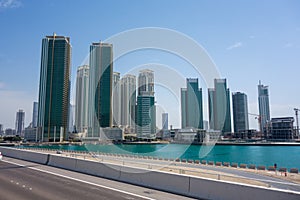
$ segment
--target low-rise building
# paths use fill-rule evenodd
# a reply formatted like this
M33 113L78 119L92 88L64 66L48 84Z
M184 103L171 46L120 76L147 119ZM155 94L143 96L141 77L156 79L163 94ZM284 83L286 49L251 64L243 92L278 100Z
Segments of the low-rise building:
M282 117L280 118L272 118L270 122L270 126L268 132L269 130L269 135L271 140L279 140L283 141L290 140L294 139L294 127L293 122L294 124L294 118L292 117Z

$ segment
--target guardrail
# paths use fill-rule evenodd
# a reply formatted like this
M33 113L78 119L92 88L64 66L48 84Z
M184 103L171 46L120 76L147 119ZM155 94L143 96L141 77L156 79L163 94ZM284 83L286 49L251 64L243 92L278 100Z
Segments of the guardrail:
M182 174L195 176L208 178L216 180L231 181L231 182L244 183L252 185L256 185L268 188L275 187L279 185L284 186L289 190L294 191L291 187L297 189L297 191L300 191L300 184L285 182L287 181L274 181L262 179L258 179L234 175L224 172L221 173L209 172L206 171L215 171L219 167L234 168L238 168L238 164L236 163L220 162L206 161L179 159L173 159L159 158L150 156L146 156L126 154L106 153L100 152L78 151L62 150L58 150L38 148L20 148L23 149L46 152L51 152L58 155L66 157L77 158L75 159L92 160L97 161L103 163L115 164L123 166L132 167L137 167L145 169L149 169L165 171L177 174ZM251 169L255 172L260 171L266 171L266 170L274 172L276 174L277 172L281 174L281 176L288 176L286 168L280 168L278 171L273 168L267 168L264 166L258 166L252 165L240 164L239 168L244 169L246 168ZM211 169L196 168L202 165L211 166ZM299 173L294 169L290 169L290 173ZM195 169L189 169L192 167Z

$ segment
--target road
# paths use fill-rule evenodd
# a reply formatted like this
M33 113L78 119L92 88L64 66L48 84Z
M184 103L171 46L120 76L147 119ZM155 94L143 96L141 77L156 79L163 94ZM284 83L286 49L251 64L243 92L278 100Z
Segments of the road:
M107 199L120 200L130 200L159 199L167 199L171 200L178 199L187 200L192 198L180 196L146 188L140 187L105 179L51 167L14 159L10 158L6 158L2 161L0 161L0 199L6 200L15 199L13 200L24 199L50 199L70 199L74 200L85 199L99 199L103 200Z

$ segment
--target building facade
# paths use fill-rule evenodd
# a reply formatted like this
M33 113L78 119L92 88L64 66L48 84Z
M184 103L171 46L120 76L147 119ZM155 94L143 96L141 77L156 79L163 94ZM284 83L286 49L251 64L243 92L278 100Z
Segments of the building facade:
M100 138L100 128L111 127L112 125L112 92L113 70L113 48L112 44L104 43L100 42L98 43L93 43L90 47L90 53L89 64L90 68L89 85L89 98L88 121L88 132L87 136L89 137Z
M226 79L215 79L214 82L214 88L209 88L208 91L209 114L209 121L210 129L216 130L220 130L223 134L226 133L230 133L231 131L231 120L230 99L230 92L228 88L227 87Z
M129 74L126 75L121 78L121 125L127 127L133 131L130 132L134 132L135 126L135 118L136 110L135 112L136 102L136 76Z
M188 127L190 128L203 129L203 115L202 94L202 89L198 87L198 79L188 78L190 79L186 79L187 88L181 88L181 119L182 127L183 129Z
M77 71L76 84L76 89L75 110L75 127L77 132L79 133L83 133L87 131L88 125L88 101L89 81L89 67L88 65L84 65L79 67Z
M270 133L267 135L271 136L268 138L274 140L286 141L294 139L294 118L292 117L283 117L281 118L272 118L270 122L270 127L267 127L267 131Z
M244 131L249 129L248 110L248 106L247 95L243 93L239 92L237 92L232 94L233 115L234 132L239 132Z
M154 139L156 138L156 113L154 93L154 75L153 71L146 69L140 71L138 79L138 91L136 111L136 124L137 138L145 140Z
M24 135L24 129L25 117L25 113L24 111L20 109L16 114L16 118L15 125L16 134L22 136Z
M41 69L40 72L39 98L38 111L38 127L42 127L42 141L48 141L61 140L68 140L68 121L69 115L70 93L70 84L71 50L70 38L63 36L56 36L55 34L52 36L46 36L42 41ZM56 137L56 132L59 132L59 137Z
M259 108L260 126L260 131L265 133L266 135L266 125L270 120L270 114L269 97L268 86L265 86L261 84L261 81L259 81L258 90L258 98Z

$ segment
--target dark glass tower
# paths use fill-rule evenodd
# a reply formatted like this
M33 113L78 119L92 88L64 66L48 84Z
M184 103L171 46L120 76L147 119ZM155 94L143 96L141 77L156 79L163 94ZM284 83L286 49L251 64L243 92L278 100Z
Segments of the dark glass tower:
M247 95L243 93L239 92L237 92L232 94L233 113L234 130L236 133L247 130L249 129L248 114L248 110Z
M88 120L88 137L100 137L100 128L111 127L112 125L112 93L113 71L113 48L112 44L104 43L93 43L90 47L90 63L89 92L89 97Z
M42 132L41 141L52 141L67 140L69 107L70 97L70 73L71 51L70 38L63 36L56 36L55 34L52 36L46 36L42 41L41 69L40 74L38 117L38 127L41 127Z
M203 129L203 116L202 95L202 89L198 87L198 79L193 79L191 78L186 80L187 88L182 88L181 91L181 116L182 128L190 127L193 128Z

